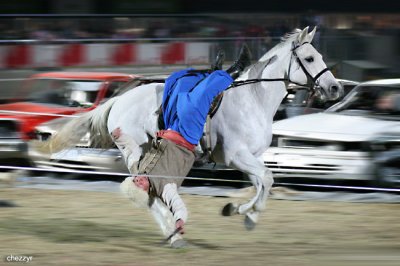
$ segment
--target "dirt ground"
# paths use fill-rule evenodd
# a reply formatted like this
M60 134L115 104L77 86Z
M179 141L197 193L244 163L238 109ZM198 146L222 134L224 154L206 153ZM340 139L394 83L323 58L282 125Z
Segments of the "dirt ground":
M7 262L10 256L32 256L32 261L23 264L34 265L140 265L146 266L157 265L279 265L298 266L319 265L400 265L400 204L380 204L360 203L270 200L267 211L260 217L260 222L254 230L249 232L244 229L242 216L223 217L219 214L222 207L228 202L241 200L236 198L182 195L189 209L190 215L185 237L190 246L184 249L172 249L162 244L162 238L157 226L147 211L135 208L117 193L103 192L69 191L16 188L0 188L0 200L13 202L17 207L0 207L0 265L14 265L18 263Z

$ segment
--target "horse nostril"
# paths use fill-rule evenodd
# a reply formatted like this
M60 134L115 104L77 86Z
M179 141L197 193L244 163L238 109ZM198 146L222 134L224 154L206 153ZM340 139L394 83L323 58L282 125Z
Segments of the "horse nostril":
M334 85L333 86L332 85L330 89L332 94L338 92L339 89L338 86Z
M343 96L342 94L343 94L341 87L341 86L336 85L332 85L330 88L330 92L331 96L334 96L335 98L339 98Z

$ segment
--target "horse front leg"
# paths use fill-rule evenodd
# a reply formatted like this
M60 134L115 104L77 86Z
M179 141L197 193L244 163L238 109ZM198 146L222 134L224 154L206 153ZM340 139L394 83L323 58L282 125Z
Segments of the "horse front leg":
M242 204L234 204L230 203L223 208L222 214L226 216L235 214L236 213L246 215L245 220L245 225L248 230L253 229L258 221L259 213L265 209L268 196L273 183L272 173L253 155L248 151L238 152L232 161L232 166L246 174L256 189L256 194L249 202Z
M269 192L274 182L272 172L268 169L264 167L264 172L260 180L259 176L252 175L248 175L249 178L253 184L256 188L256 196L248 203L244 204L240 206L238 212L242 214L242 213L246 213L252 208L256 211L261 211L265 210L266 206L266 202L269 194Z
M269 194L271 188L273 183L273 178L272 173L269 169L265 169L264 175L262 177L262 183L258 185L259 179L258 177L250 176L249 177L253 184L257 183L256 187L257 193L253 200L246 204L241 205L238 209L238 213L246 215L244 223L247 230L252 230L255 226L258 221L258 218L261 211L265 210L267 201ZM251 204L255 198L254 205ZM251 206L253 206L251 210Z

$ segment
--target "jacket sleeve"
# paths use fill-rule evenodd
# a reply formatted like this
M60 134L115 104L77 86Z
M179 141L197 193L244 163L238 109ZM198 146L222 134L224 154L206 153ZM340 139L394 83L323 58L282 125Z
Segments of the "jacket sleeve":
M177 185L173 183L169 183L164 186L164 188L162 194L162 200L168 207L171 210L176 221L180 219L181 219L186 223L188 215L187 209L183 201L179 195L177 189Z

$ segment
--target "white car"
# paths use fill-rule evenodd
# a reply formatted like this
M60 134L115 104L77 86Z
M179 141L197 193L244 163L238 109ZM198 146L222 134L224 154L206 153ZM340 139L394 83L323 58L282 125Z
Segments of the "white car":
M400 79L386 79L361 83L352 90L343 100L321 113L298 116L278 121L273 124L273 139L270 147L263 155L264 164L274 173L275 178L313 178L335 180L366 180L381 184L396 186L400 183L400 106L395 106L390 109L386 101L386 106L382 107L384 97L391 99L393 103L400 103Z

